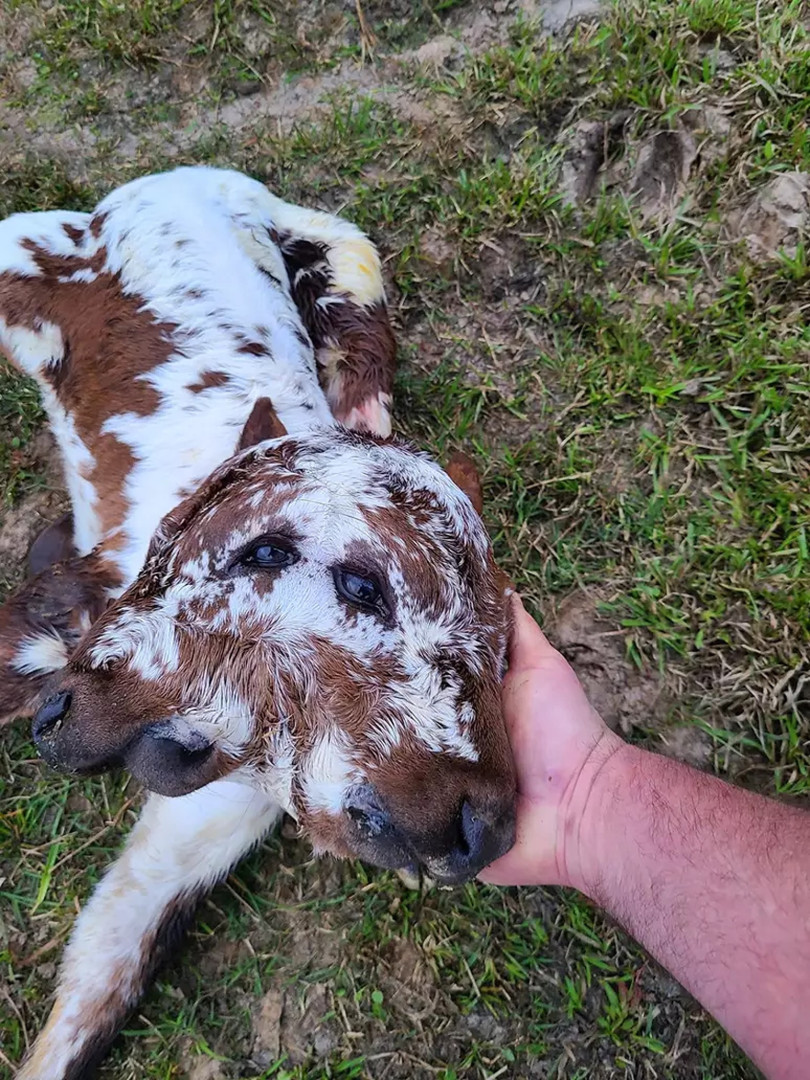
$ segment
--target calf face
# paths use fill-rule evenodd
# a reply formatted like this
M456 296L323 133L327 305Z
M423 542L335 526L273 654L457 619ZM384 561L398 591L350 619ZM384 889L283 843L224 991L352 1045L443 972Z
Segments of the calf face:
M305 437L276 439L240 453L216 471L203 487L163 520L139 579L101 616L71 659L60 684L35 719L34 735L44 758L63 770L84 772L122 763L150 789L169 795L181 795L230 772L273 794L321 850L360 857L388 867L424 867L438 881L464 881L510 847L514 837L514 773L499 703L509 628L506 582L496 569L483 524L467 497L436 464L408 447L334 429Z

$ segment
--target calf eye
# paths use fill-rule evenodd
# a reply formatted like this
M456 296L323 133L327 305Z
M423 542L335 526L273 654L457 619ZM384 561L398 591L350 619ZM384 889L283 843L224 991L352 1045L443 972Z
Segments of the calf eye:
M245 566L263 569L276 569L286 567L296 562L298 558L297 553L275 539L259 538L251 543L238 559L239 563Z
M334 573L334 578L337 591L341 597L350 603L365 610L382 613L386 608L381 589L374 578L345 568L335 568Z

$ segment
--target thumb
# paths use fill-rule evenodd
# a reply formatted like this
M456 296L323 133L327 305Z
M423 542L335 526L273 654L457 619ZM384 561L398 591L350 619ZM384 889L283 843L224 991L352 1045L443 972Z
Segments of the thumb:
M552 646L536 622L526 610L519 596L515 593L512 598L513 610L513 623L509 654L509 675L519 674L523 671L544 667L547 661L556 659L560 654Z

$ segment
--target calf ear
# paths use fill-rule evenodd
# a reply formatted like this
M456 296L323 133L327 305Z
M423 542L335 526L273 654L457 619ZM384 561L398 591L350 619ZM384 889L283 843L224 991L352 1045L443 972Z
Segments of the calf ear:
M54 564L30 579L0 607L0 724L18 716L28 716L34 711L39 697L53 673L64 667L83 634L106 607L109 593L118 583L115 576L95 554Z
M236 452L241 451L266 440L284 437L288 434L286 429L280 420L269 398L263 397L256 401L242 431Z
M35 538L28 552L27 570L29 579L55 564L76 558L77 554L73 541L73 515L69 512L56 522L48 526Z
M197 490L190 493L174 508L163 517L150 542L143 571L158 570L157 563L166 551L169 544L206 504L243 469L243 464L238 461L234 462L229 458L206 479ZM289 433L278 417L269 398L264 397L257 400L245 424L234 453L238 453L266 440L282 438ZM141 578L131 588L138 589L145 585L145 579Z
M445 470L456 485L469 499L477 513L481 515L483 508L483 495L482 486L479 474L471 458L465 454L457 452L450 457Z

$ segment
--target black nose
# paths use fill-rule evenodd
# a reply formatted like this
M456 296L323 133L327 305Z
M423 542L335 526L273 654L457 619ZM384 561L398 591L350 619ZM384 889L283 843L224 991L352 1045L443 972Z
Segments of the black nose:
M401 868L420 863L434 880L443 884L457 884L474 878L478 872L509 850L515 841L515 820L514 807L511 801L497 813L478 810L469 800L464 800L456 817L436 834L429 829L415 833L397 826L374 789L368 784L355 789L346 805L346 812L356 828L355 854L378 865Z
M465 881L474 877L485 867L511 849L515 839L515 822L514 813L510 811L495 818L476 809L469 801L465 800L462 805L458 823L456 840L452 848L444 858L432 861L436 866L427 865L438 879L448 883Z
M32 726L32 732L35 742L45 738L55 730L68 714L71 704L72 697L70 692L64 691L54 695L44 702L35 715Z

